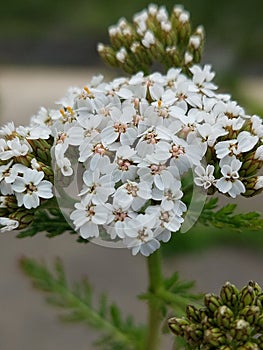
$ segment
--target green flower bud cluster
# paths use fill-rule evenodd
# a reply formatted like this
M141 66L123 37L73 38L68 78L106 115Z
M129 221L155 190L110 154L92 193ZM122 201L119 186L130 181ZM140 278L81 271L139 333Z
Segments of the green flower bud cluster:
M175 6L170 15L164 6L159 7L152 4L140 13L134 15L132 23L127 22L126 19L121 18L117 24L109 28L110 45L98 44L98 51L103 60L108 64L115 67L119 67L129 74L133 74L139 71L149 74L152 65L157 63L166 70L172 67L179 67L187 72L189 67L200 62L204 43L204 32L203 27L199 26L193 32L189 18L189 13L184 10L182 6Z
M198 349L209 350L256 350L263 349L263 292L260 286L255 282L251 281L240 290L234 285L228 282L223 286L220 292L220 296L212 294L206 294L204 298L205 307L199 309L189 304L186 309L186 317L182 318L172 318L168 321L170 329L177 336L183 337L190 349L194 350Z

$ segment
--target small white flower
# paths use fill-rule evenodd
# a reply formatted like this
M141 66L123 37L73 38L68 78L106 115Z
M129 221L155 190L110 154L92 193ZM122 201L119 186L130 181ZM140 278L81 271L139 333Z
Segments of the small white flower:
M24 141L20 141L18 137L14 138L14 139L6 141L4 139L0 139L0 159L3 160L7 160L12 158L13 157L24 156L29 152L30 148L30 146Z
M117 150L114 162L107 167L106 169L106 173L110 172L115 182L121 181L124 183L128 180L134 180L137 174L137 165L134 164L135 162L138 158L138 156L136 156L136 151L129 146L125 145L124 146L120 146Z
M217 180L217 181L215 185L221 193L228 193L232 198L236 198L236 196L246 191L244 184L239 180L239 176L238 172L243 164L239 160L234 157L227 157L222 160L220 164L221 169L221 173L224 176Z
M11 219L4 217L0 217L0 232L10 231L14 230L19 227L19 222L16 220Z
M122 145L132 145L135 140L137 136L137 131L131 124L133 117L136 113L134 108L131 106L129 107L124 107L122 111L117 108L113 108L111 112L111 120L110 125L103 129L101 133L101 137L103 142L108 145L112 144L114 142L119 140Z
M56 112L58 111L50 110L45 109L47 108L41 107L37 114L32 117L31 119L31 123L30 123L32 126L37 125L48 126L48 127L52 126L57 119L59 119L60 115L60 114Z
M115 189L114 188L114 183L111 174L100 176L100 173L98 169L94 170L96 171L86 170L83 175L83 179L84 185L79 195L81 196L85 195L86 202L91 201L95 204L101 204L106 202L109 196L114 193Z
M153 229L155 225L155 216L139 214L135 219L129 221L127 225L127 229L130 234L124 238L123 243L130 249L132 249L132 254L135 255L139 252L144 256L148 256L154 252L155 250L159 249L160 245L159 241L154 237Z
M182 23L187 23L185 22L189 21L190 14L186 11L183 11L179 16L179 21Z
M157 20L161 23L163 22L167 22L169 18L168 13L165 7L163 6L161 6L158 10L157 14L156 15Z
M186 51L184 57L184 61L185 65L187 65L193 61L193 55Z
M172 27L172 26L171 22L166 21L162 21L161 24L161 26L162 30L168 33L171 31Z
M90 169L93 171L97 168L102 171L110 164L109 151L109 150L107 146L101 139L100 135L94 137L89 143L81 144L79 148L79 153L80 155L78 160L82 163L83 162L88 161L89 163Z
M228 155L238 155L241 153L250 151L255 146L258 141L258 137L256 136L252 136L249 132L245 131L242 131L239 135L238 133L237 139L228 140L219 142L215 145L216 154L219 159L221 159L227 156Z
M177 99L176 106L182 108L185 112L186 113L188 109L188 104L193 107L203 108L202 107L202 97L200 93L198 93L198 89L192 81L188 81L181 76L177 83L173 89L177 97Z
M145 81L146 85L149 90L150 95L152 98L153 99L158 101L162 96L164 93L164 87L165 81L164 76L157 72L155 73L153 73L146 78Z
M121 62L122 63L124 63L126 59L127 55L127 51L123 46L116 54L116 56L117 60Z
M40 205L40 198L48 199L53 197L52 189L52 185L48 180L43 180L44 176L44 172L42 171L38 172L37 170L33 169L26 169L23 174L23 177L17 177L15 181L12 185L14 191L18 202L18 206L24 205L28 209L35 208Z
M152 195L151 186L146 182L140 182L138 183L127 180L127 183L125 183L117 189L117 190L114 195L114 200L115 198L116 202L122 206L129 205L135 211L139 211L145 203L147 200L151 199Z
M160 190L164 190L164 188L168 188L170 185L178 175L177 169L175 167L171 167L167 166L165 162L160 162L152 156L148 156L145 160L138 164L138 169L137 173L142 181L148 182L150 185L153 184Z
M146 210L146 214L153 215L155 215L157 219L156 223L156 227L158 227L158 228L157 232L160 233L164 230L166 229L171 232L175 232L179 230L184 220L181 215L183 215L181 211L177 212L176 210L165 210L160 207L156 206L149 206Z
M169 141L173 140L172 139L172 133L169 129L162 126L155 126L157 127L153 127L147 128L147 130L141 134L137 144L136 147L137 154L142 158L146 157L148 155L153 154L156 149L157 145L160 140Z
M15 126L13 122L10 122L5 125L1 127L0 132L0 136L5 138L8 139L12 138L16 136L17 136L16 130Z
M85 239L93 237L99 237L99 229L98 225L102 225L106 223L108 217L108 213L105 206L100 204L96 205L91 202L88 197L84 197L80 203L76 203L75 206L76 210L73 211L70 216L71 220L72 220L76 230L79 230L81 237Z
M145 48L150 48L151 46L155 44L155 38L153 33L149 30L147 30L141 42L142 42L143 46L147 47Z
M107 204L108 214L108 219L106 225L104 227L111 237L111 239L115 239L116 237L121 238L123 239L124 237L128 236L133 233L127 230L127 224L129 221L137 216L137 213L136 213L130 209L129 203L123 203L122 205L115 199L117 198L113 198L113 203L111 204Z
M192 35L189 40L189 45L193 46L196 50L197 49L199 48L201 43L201 39L200 36L196 35Z
M209 65L205 65L203 69L199 66L195 65L189 69L192 72L193 76L193 80L194 84L198 87L201 92L207 96L211 97L214 96L214 92L213 92L217 87L211 82L215 75L215 73L211 71L211 66Z
M51 134L51 130L48 126L44 125L33 125L35 126L27 127L23 127L21 126L17 128L17 132L22 136L30 140L43 139L47 139L49 138Z
M202 137L202 141L208 145L209 147L213 147L216 142L217 138L228 134L228 130L227 132L220 123L217 123L213 125L210 125L209 123L205 123L197 126L197 130L201 137Z
M197 176L194 179L195 184L198 186L202 187L206 190L213 185L215 185L216 181L214 175L214 166L212 165L207 165L205 169L204 167L200 165L195 168L195 172Z
M186 211L186 207L184 203L180 201L181 197L182 199L183 193L181 190L181 183L180 181L175 179L173 183L167 188L166 188L162 191L156 188L153 189L152 197L154 200L161 201L160 205L163 210L167 210L168 211L172 210L178 214L176 215L182 215L183 212Z

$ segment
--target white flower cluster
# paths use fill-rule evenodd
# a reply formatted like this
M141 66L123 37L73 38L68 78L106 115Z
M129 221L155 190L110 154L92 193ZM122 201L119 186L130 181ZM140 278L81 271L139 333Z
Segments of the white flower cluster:
M1 195L0 200L0 207L3 211L11 205L13 209L34 209L41 205L41 199L49 199L53 197L52 186L51 182L45 179L45 174L42 168L42 163L40 164L33 154L34 152L32 147L38 138L48 139L50 134L50 129L45 125L28 127L15 127L13 122L11 122L0 129L0 191ZM19 226L19 221L5 217L0 217L1 231L12 230Z
M193 66L190 70L193 78L186 77L179 69L170 69L166 75L155 73L148 76L139 73L129 78L119 78L107 83L103 81L103 76L96 77L83 89L71 88L66 96L59 102L62 107L58 110L47 111L43 107L38 114L31 119L33 127L46 129L54 139L53 152L56 166L65 177L73 175L73 160L77 158L79 164L83 165L82 183L78 201L70 216L74 227L84 239L98 237L102 230L111 240L119 240L135 254L139 252L147 256L160 247L160 241L169 241L171 233L179 230L184 220L183 216L187 209L182 200L182 178L189 169L193 170L195 184L203 188L224 193L234 198L245 191L247 165L252 163L260 169L263 158L263 126L260 117L245 115L244 110L231 100L229 95L215 94L216 87L212 82L214 75L209 66ZM35 169L23 171L18 169L11 172L11 188L16 194L19 205L34 207L39 197L47 198L51 193L40 172ZM256 177L253 186L262 187L262 177ZM35 197L28 197L32 192L36 193Z

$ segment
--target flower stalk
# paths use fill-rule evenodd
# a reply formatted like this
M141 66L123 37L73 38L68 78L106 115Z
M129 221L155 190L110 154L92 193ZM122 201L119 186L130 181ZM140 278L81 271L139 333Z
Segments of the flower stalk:
M148 331L145 350L156 350L159 348L160 338L160 324L162 319L160 312L160 304L152 300L148 300ZM147 258L147 262L149 283L149 292L152 294L157 296L158 292L161 288L163 284L163 281L161 269L161 255L160 250L158 250L152 254Z

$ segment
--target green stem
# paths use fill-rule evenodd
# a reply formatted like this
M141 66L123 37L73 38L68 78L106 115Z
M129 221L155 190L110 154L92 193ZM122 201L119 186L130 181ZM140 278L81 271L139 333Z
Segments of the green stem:
M159 303L155 301L149 300L148 303L148 332L146 341L146 345L145 350L157 350L159 346L160 338L160 332L161 316L160 307ZM149 285L149 292L154 295L158 295L158 291L162 286L163 280L161 270L161 257L160 250L156 251L147 258L148 269Z

